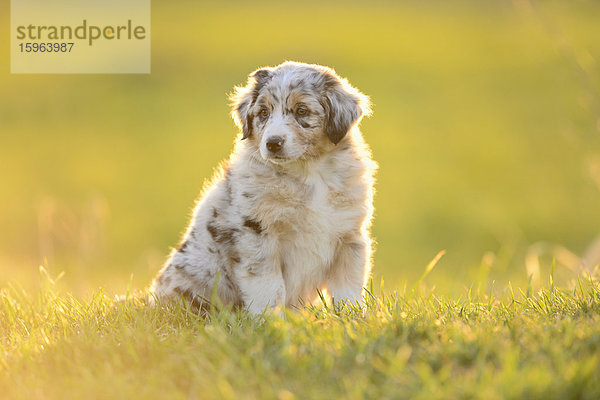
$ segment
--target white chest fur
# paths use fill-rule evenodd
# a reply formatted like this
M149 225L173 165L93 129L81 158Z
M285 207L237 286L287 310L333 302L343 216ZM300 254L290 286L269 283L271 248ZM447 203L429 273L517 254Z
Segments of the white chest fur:
M348 211L337 207L329 201L334 190L320 172L309 173L301 178L287 176L283 179L275 175L258 195L255 204L255 215L260 216L261 222L266 232L266 238L277 253L275 258L280 264L286 287L286 303L295 304L298 298L312 299L317 294L316 289L321 287L335 256L335 252L338 241L342 235L356 225L356 217L347 215ZM337 177L329 175L328 182L335 182Z

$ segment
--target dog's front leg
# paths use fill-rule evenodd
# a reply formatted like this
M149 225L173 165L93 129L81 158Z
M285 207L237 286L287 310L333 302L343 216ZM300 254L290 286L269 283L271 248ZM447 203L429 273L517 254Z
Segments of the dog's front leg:
M337 247L334 261L327 277L326 287L328 291L335 303L340 305L346 302L363 306L364 302L363 295L363 289L370 275L370 253L371 249L369 237L357 235L353 237L346 238Z
M269 307L274 307L285 304L286 293L284 280L281 269L275 266L256 265L258 266L250 266L242 268L238 276L238 283L246 309L253 314L259 314Z

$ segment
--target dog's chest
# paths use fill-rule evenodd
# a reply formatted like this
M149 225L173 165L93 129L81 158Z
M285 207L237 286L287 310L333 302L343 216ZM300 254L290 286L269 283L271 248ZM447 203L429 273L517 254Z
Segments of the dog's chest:
M344 230L344 217L330 201L332 189L320 174L314 174L303 180L289 179L281 179L270 183L262 192L258 193L254 206L256 215L260 218L262 226L279 251L283 263L288 272L293 273L312 275L318 275L320 271L325 271L331 263L338 238Z
M319 173L302 180L296 179L282 179L271 182L262 189L257 195L257 200L254 204L256 215L260 217L261 222L269 233L283 240L304 239L310 242L310 238L317 236L324 239L332 235L336 235L338 231L335 221L339 217L337 208L330 201L332 190Z

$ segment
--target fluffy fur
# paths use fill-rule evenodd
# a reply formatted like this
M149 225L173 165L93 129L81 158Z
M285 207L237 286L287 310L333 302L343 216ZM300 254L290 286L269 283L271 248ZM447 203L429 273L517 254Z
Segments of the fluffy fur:
M223 303L236 305L256 314L276 305L297 306L301 301L310 302L316 298L318 289L324 290L337 301L362 302L364 286L370 274L372 245L369 233L373 209L372 205L375 164L357 126L363 116L370 112L367 98L328 67L290 62L271 68L261 68L250 75L246 86L237 88L231 97L234 121L242 129L229 160L219 170L198 201L190 224L178 249L174 250L152 284L151 292L158 298L186 297L195 307L202 308L214 291Z

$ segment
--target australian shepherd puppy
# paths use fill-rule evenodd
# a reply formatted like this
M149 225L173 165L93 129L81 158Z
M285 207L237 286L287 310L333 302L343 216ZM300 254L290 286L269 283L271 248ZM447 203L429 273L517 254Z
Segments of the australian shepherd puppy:
M242 307L253 313L261 313L266 307L298 305L302 301L310 303L321 289L337 301L363 302L363 289L370 275L372 246L370 237L375 163L358 127L361 118L370 113L368 98L328 67L292 62L286 62L275 67L261 68L250 74L246 87L236 87L232 96L233 118L241 130L231 155L203 191L181 243L172 253L152 284L152 292L156 298L184 297L196 307L202 308L215 292L221 302Z

